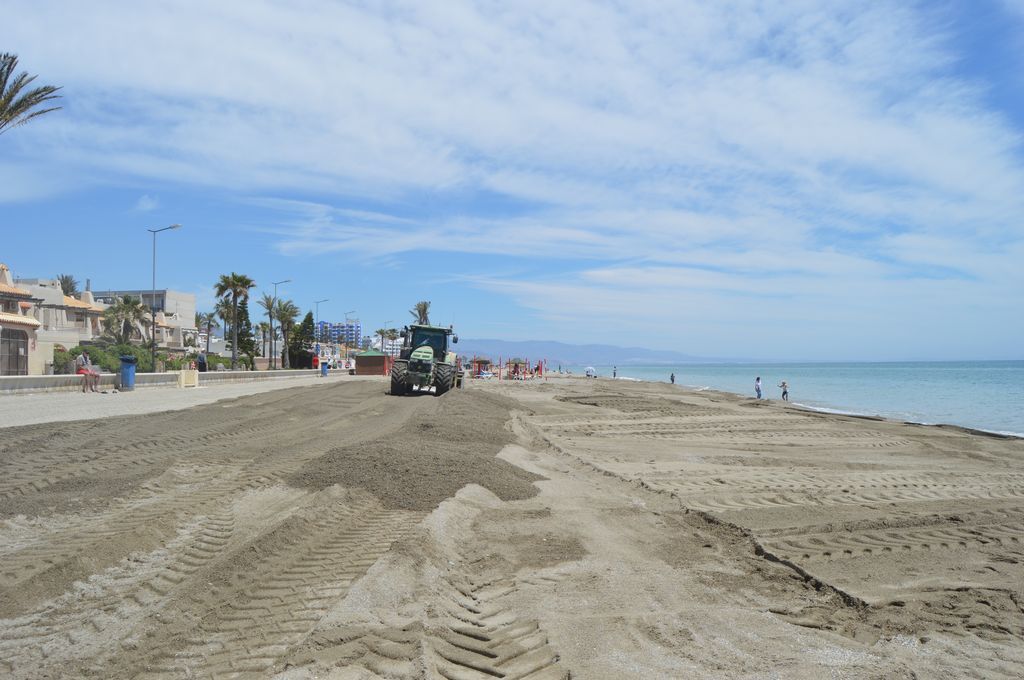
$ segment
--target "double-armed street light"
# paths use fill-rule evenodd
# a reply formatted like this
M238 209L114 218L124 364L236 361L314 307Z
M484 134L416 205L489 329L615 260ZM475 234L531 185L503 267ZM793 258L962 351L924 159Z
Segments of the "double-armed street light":
M164 231L180 229L182 225L176 223L166 227L155 229L147 229L153 236L152 280L151 291L151 352L152 370L156 373L156 364L155 360L156 350L155 324L156 302L156 234Z
M277 358L275 346L275 340L273 320L273 311L277 301L277 286L291 281L289 278L278 282L273 282L274 290L273 298L271 307L269 311L270 332L271 340L271 365L275 370L277 367Z

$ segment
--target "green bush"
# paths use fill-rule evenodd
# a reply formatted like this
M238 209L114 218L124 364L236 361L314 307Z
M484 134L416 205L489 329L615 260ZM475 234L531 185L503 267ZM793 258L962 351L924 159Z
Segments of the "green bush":
M120 356L125 355L135 356L137 360L136 368L137 372L152 372L152 360L148 348L127 344L121 345L90 345L85 348L78 346L74 347L67 352L54 351L54 368L57 373L63 366L58 362L78 359L84 349L88 349L92 363L100 368L103 372L118 373L121 365Z
M214 355L207 355L207 359L208 371L216 371L218 365L223 365L227 368L230 369L231 362L230 357L222 357Z
M53 370L54 374L66 374L74 372L72 365L74 358L69 351L60 350L55 348L53 355Z

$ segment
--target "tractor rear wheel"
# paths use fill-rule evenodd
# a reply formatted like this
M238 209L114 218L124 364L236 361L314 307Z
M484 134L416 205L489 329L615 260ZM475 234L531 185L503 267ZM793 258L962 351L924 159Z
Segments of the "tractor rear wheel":
M454 366L442 363L435 366L435 395L440 396L451 389L454 378Z
M396 360L393 364L390 372L391 386L390 395L401 396L408 392L408 361Z

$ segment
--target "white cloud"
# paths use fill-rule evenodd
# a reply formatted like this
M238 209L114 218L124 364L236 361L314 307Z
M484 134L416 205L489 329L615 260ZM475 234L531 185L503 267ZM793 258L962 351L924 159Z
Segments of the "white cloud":
M925 310L934 296L966 305L950 312L976 320L971 294L1002 298L1022 279L1008 258L1022 248L1018 218L1024 211L1021 130L983 103L984 84L957 79L951 67L958 59L937 9L896 2L680 2L579 3L462 1L279 5L265 0L212 4L193 2L23 3L7 15L6 32L34 72L65 85L65 110L19 132L14 151L112 181L128 177L215 187L257 195L278 224L269 233L285 255L339 252L383 260L422 250L580 261L583 272L536 279L472 279L552 318L588 319L571 310L627 315L645 328L661 326L668 308L681 325L714 315L722 328L773 309L775 318L830 317L845 304L862 325L872 316L903 322L899 303ZM850 290L870 291L892 301L871 311ZM417 215L415 201L426 195L443 205ZM33 186L16 185L6 193L39 193Z
M151 196L148 194L142 194L136 202L133 209L138 212L149 212L158 208L160 204L158 198Z

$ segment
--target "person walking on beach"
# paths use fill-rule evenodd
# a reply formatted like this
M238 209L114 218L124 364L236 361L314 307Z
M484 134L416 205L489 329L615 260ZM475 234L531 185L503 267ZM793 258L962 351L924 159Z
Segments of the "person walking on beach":
M617 367L615 366L613 366L613 378L616 378L617 376Z
M675 375L673 371L670 376L670 383L674 385L675 383Z
M761 379L759 375L755 380L754 387L757 400L762 398Z
M784 380L778 385L782 389L782 393L781 397L784 401L788 401L788 383Z

